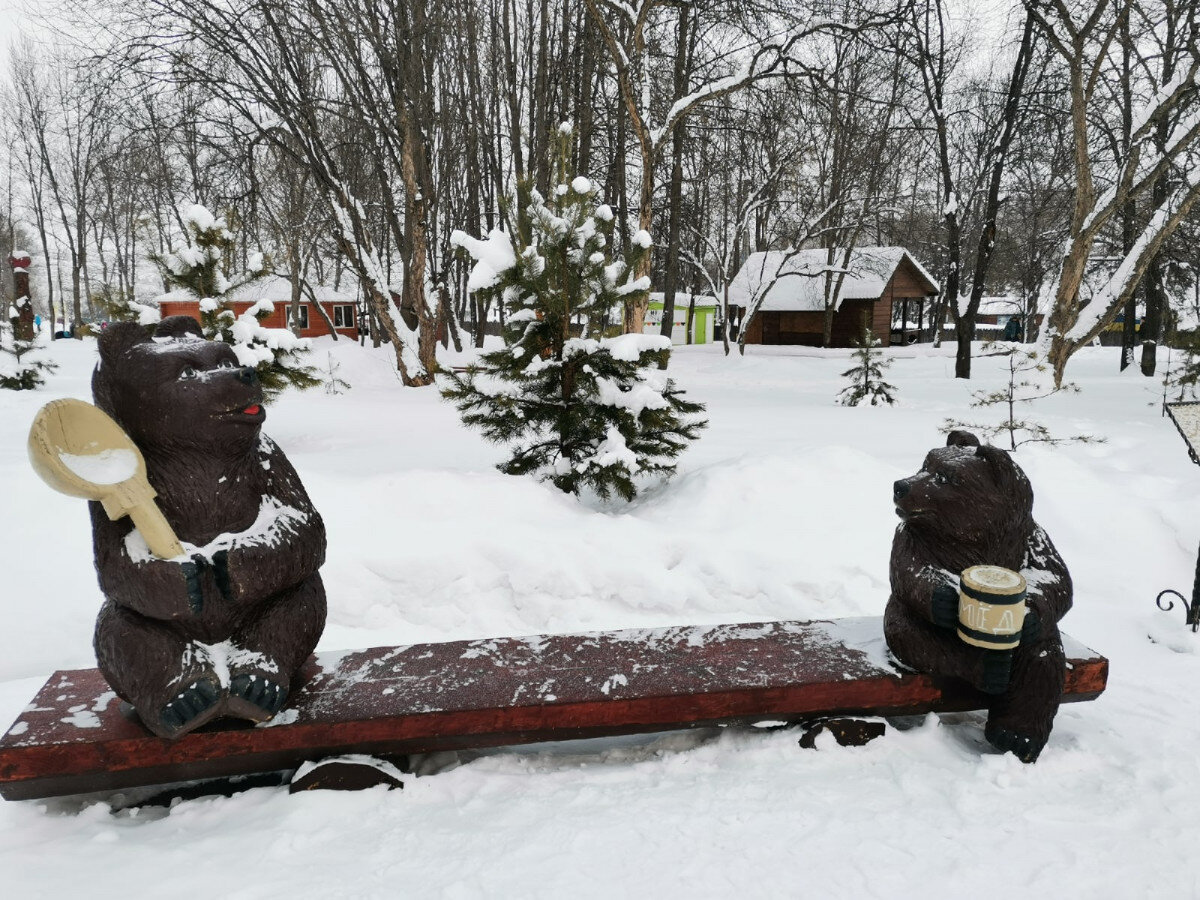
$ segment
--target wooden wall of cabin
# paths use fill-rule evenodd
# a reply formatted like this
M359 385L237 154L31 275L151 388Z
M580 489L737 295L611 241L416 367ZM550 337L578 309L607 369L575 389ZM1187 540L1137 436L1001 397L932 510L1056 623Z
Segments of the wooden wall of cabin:
M871 323L871 328L874 335L880 341L882 346L887 347L891 345L892 296L891 282L888 286L880 300L873 304Z
M160 313L163 318L174 315L188 315L200 322L199 302L194 300L165 300L158 302ZM274 303L274 309L260 321L264 328L288 329L287 318L288 303ZM328 335L328 329L321 317L310 309L308 313L308 326L301 329L300 337L319 337ZM354 304L342 304L322 300L321 304L330 320L334 321L334 305L350 306L354 311ZM347 326L340 326L335 329L340 335L352 338L358 338L356 325L352 324ZM251 304L246 301L233 301L231 307L236 316L246 312ZM351 313L351 323L355 322L357 314L356 310ZM306 301L301 305L307 307L311 304Z
M753 318L749 325L746 337L746 343L751 344L763 344L763 314L760 313Z

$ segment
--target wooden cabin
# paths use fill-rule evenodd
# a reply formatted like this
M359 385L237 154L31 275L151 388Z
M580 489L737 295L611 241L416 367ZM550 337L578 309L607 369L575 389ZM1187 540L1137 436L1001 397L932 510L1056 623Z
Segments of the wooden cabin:
M749 322L746 343L822 346L826 297L841 272L845 274L834 307L831 347L852 347L866 320L883 346L932 341L932 300L941 291L937 282L904 247L866 247L854 249L844 270L841 266L843 251L834 251L834 265L829 265L829 250L767 251L752 254L729 285L730 319L736 321L761 300L757 313Z
M267 277L235 290L229 303L236 316L240 316L257 303L268 300L274 308L260 323L267 328L290 328L291 283L283 277ZM312 294L339 335L358 339L358 299L355 291L337 290L328 285L311 284ZM155 298L162 316L189 315L200 321L199 299L184 291L174 291ZM330 330L324 319L313 307L312 299L304 294L300 307L299 336L307 338L327 336Z

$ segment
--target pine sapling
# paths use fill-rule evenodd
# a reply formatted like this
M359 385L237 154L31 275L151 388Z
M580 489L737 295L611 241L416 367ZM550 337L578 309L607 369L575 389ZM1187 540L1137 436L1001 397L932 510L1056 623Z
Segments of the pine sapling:
M650 247L650 236L643 231L634 236L629 261L612 254L611 243L614 215L608 206L596 203L597 186L584 176L569 177L567 169L571 139L571 126L559 127L555 186L547 198L525 185L517 195L526 200L507 203L507 231L495 230L483 241L455 231L450 242L475 260L467 288L487 300L498 299L505 305L504 348L483 354L465 373L442 375L442 394L456 405L465 424L480 429L488 440L508 446L513 452L498 468L507 474L529 474L574 494L588 487L601 497L635 497L635 476L674 473L676 457L706 424L701 404L690 402L658 366L670 357L669 337L634 334L603 338L604 323L631 293L648 291L648 280L631 276L638 256Z
M872 406L884 403L891 405L895 403L895 387L883 379L883 371L890 366L891 360L885 357L880 350L881 342L874 335L869 326L864 325L862 333L855 341L855 349L851 355L857 362L855 366L843 372L842 377L849 378L851 383L839 393L839 403L848 406L856 406L865 399L869 399Z
M1037 352L1017 344L987 342L981 349L985 355L1004 357L1007 365L1007 381L994 391L981 390L972 392L971 408L1000 407L1005 417L998 423L976 423L947 419L941 429L945 433L958 429L965 429L980 433L987 441L1005 435L1011 452L1028 443L1043 443L1053 445L1076 442L1083 443L1102 442L1103 438L1087 435L1064 437L1055 436L1040 422L1021 415L1020 411L1034 402L1062 392L1079 393L1079 386L1067 381L1058 387L1036 375L1050 371Z
M325 390L328 395L338 395L344 393L351 388L350 383L340 377L338 373L341 367L341 363L334 360L332 353L327 353L327 366L325 374Z

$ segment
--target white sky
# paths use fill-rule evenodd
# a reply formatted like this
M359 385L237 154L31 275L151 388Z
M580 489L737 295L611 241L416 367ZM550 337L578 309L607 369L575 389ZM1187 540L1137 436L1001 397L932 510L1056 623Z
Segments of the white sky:
M0 0L0 72L7 78L11 44L22 31L39 40L51 39L53 24L61 24L62 13L55 11L59 0ZM961 23L970 22L979 33L979 46L984 49L1020 28L1021 18L1012 12L1020 0L948 0L951 16Z
M10 46L22 31L39 40L47 39L52 34L47 22L52 21L53 9L56 0L0 0L0 71L7 80L9 68Z

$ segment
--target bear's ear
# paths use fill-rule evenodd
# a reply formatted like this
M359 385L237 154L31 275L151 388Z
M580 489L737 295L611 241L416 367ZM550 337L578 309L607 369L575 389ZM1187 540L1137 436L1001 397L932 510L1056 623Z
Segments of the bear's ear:
M980 447L980 440L973 434L964 430L952 430L947 434L946 447Z
M1032 505L1032 493L1027 479L1022 471L1012 459L1008 452L992 446L984 445L977 447L975 455L984 459L988 464L995 482L1000 489L1005 495L1014 496L1026 492L1030 494L1029 501Z
M132 347L150 340L145 328L137 323L129 322L119 322L111 324L101 332L97 344L100 360L100 370L111 364L126 354Z
M165 318L159 322L154 331L154 338L168 338L177 339L187 337L192 337L203 339L203 333L200 324L192 317L188 315L176 315Z

